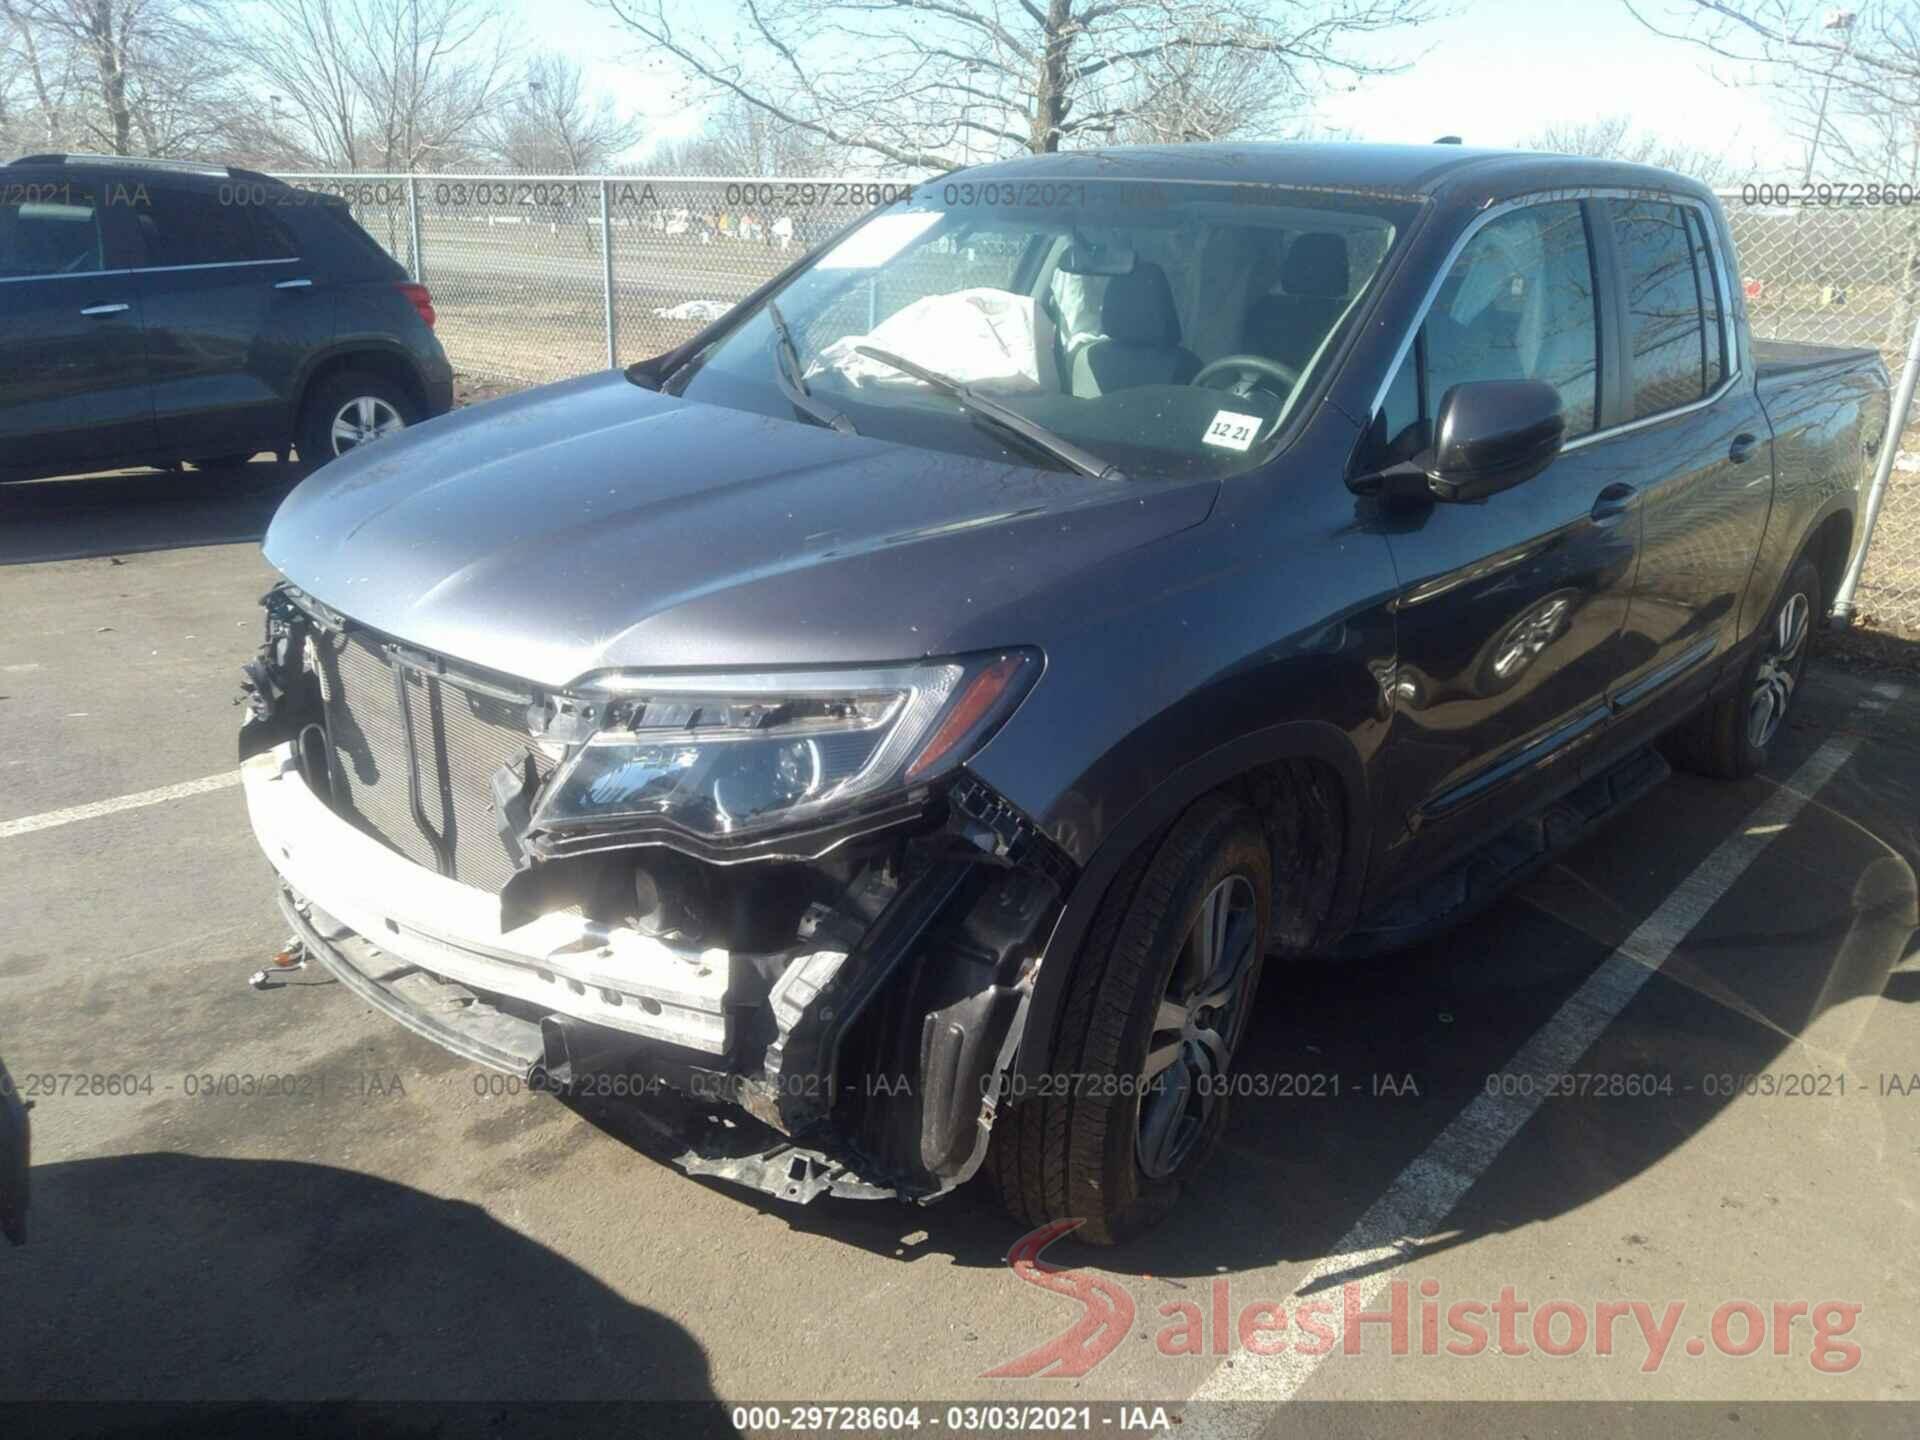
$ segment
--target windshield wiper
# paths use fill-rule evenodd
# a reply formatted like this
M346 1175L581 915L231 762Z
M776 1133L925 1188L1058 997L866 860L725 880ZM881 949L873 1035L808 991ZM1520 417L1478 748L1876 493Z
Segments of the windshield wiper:
M775 373L777 382L790 403L817 422L840 433L851 435L859 433L845 415L814 396L805 379L803 362L796 343L776 303L769 299L765 308L776 337Z
M855 345L854 351L909 375L955 400L969 413L1009 431L1078 472L1095 479L1122 481L1127 478L1121 469L1005 405L979 393L966 384L926 368L893 353L864 345Z

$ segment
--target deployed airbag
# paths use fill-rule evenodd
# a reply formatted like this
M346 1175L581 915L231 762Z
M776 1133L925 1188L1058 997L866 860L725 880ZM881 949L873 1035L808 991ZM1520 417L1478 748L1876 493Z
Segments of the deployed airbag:
M926 368L985 391L1020 393L1041 390L1033 298L989 287L928 296L907 305L864 335L847 336L823 348L809 373L831 368L854 387L925 388L919 380L855 351L861 345L889 351Z

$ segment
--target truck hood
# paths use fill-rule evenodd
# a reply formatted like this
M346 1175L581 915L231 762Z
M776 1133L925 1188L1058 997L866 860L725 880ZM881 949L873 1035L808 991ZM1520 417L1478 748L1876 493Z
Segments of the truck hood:
M462 410L335 461L305 480L283 503L264 540L265 557L294 584L347 616L420 647L555 688L601 668L835 663L902 659L1046 639L1016 632L1034 594L1078 569L1200 523L1213 505L1219 482L1111 482L925 450L656 394L609 371Z

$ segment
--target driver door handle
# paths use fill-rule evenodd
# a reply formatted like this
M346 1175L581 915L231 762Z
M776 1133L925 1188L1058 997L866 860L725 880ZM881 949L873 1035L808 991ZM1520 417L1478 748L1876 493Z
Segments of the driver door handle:
M1758 444L1757 436L1749 433L1742 433L1735 437L1730 447L1728 458L1732 464L1742 464L1750 458Z
M1590 513L1594 522L1604 524L1618 519L1629 510L1637 491L1634 485L1624 482L1615 482L1605 487L1596 498Z

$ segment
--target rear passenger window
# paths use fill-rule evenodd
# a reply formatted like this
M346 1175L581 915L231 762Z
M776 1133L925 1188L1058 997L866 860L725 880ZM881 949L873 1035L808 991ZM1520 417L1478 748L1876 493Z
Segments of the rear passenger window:
M96 272L103 269L101 229L91 193L62 182L0 185L0 278L27 278Z
M1612 221L1625 288L1632 395L1630 419L1640 419L1698 401L1707 393L1709 372L1705 296L1711 293L1711 274L1704 285L1696 259L1699 231L1687 224L1686 211L1675 204L1649 200L1614 201Z
M251 207L252 222L255 230L256 257L263 260L297 258L300 253L298 242L286 224L268 208Z
M150 267L217 264L250 261L258 258L248 207L222 202L215 192L155 185L147 187L146 203L136 204L132 211L144 248L144 263Z

